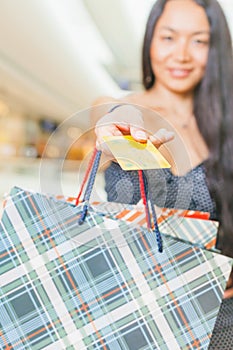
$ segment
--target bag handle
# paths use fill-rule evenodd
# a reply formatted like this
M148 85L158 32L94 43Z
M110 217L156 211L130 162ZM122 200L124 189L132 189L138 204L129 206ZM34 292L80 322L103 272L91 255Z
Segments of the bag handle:
M76 199L75 205L77 206L80 202L80 199L84 189L84 187L88 179L88 177L90 173L93 166L93 164L95 161L95 160L97 153L97 149L95 148L93 152L90 160L86 171L84 177L84 178L81 185L80 190Z
M96 175L99 165L101 154L102 152L98 150L95 148L91 158L81 186L78 196L77 196L75 205L78 205L80 202L80 198L83 192L85 184L87 183L82 202L84 202L83 210L78 222L81 224L84 222L88 211L90 198L93 188Z
M139 181L141 197L143 202L144 207L146 216L147 227L149 231L150 230L155 231L158 248L158 251L161 252L163 251L163 246L161 234L158 226L157 217L154 205L153 204L151 198L148 199L145 189L145 175L143 171L144 170L138 170ZM150 203L152 219L153 220L153 224L152 224L149 207L149 203Z
M90 160L80 188L80 190L76 199L75 205L77 206L80 202L84 203L83 210L80 217L78 222L80 225L84 223L87 213L88 213L89 203L95 180L101 156L101 151L95 148L92 155ZM156 235L156 239L158 246L158 251L161 252L163 251L163 246L161 234L159 230L155 208L150 198L147 196L145 188L145 175L143 170L138 170L139 183L141 196L143 203L145 211L147 226L148 230L154 231ZM86 184L86 188L84 194L83 199L80 201L81 196L83 191ZM149 209L149 202L151 204ZM150 209L151 208L151 216L150 213Z

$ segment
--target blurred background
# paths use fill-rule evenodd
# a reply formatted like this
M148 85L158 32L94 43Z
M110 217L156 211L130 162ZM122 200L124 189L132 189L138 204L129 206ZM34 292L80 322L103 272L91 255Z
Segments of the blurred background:
M61 191L66 195L75 195L78 185L77 172L80 164L93 147L93 134L86 132L90 126L89 109L94 100L103 95L119 97L131 91L141 89L141 47L146 21L154 0L22 0L0 0L0 199L15 185L37 190L41 189L41 157L48 159L46 166L52 182L57 173L50 159L62 159L62 187L54 189L54 192ZM224 10L232 31L232 0L219 0ZM104 200L103 180L100 174L98 186Z

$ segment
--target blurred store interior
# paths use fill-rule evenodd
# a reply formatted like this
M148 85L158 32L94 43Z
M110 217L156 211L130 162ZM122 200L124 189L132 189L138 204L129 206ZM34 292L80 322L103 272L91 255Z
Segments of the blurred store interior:
M131 91L141 89L141 46L147 17L154 0L45 0L0 0L0 167L0 199L14 186L35 190L48 191L75 197L90 153L94 144L93 134L90 129L90 106L95 99L103 95L119 97ZM220 0L231 26L232 0ZM100 172L97 182L97 195L101 200L105 199L103 179ZM55 166L54 160L58 160Z

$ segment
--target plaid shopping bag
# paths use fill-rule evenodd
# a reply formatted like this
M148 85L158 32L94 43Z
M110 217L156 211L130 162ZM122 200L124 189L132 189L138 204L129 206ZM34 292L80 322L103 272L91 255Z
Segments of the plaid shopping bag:
M163 243L163 253L158 252L156 236L153 231L132 222L118 218L116 213L111 217L95 206L89 208L84 222L80 225L79 221L83 213L83 203L77 206L40 193L35 193L18 188L13 188L5 204L0 226L0 348L6 350L34 349L121 350L170 349L174 350L207 349L233 260L218 253L184 241L177 237L162 233Z
M218 221L209 220L209 213L197 211L165 208L160 208L160 214L157 220L160 231L164 234L178 238L183 241L197 245L198 245L204 249L212 250L217 252L216 245L217 232L219 225ZM130 223L145 227L147 227L147 225L144 208L140 205L127 205L120 203L93 202L92 207L98 212L103 213L107 216L112 218L124 220ZM75 203L75 198L70 198L68 199L70 203Z

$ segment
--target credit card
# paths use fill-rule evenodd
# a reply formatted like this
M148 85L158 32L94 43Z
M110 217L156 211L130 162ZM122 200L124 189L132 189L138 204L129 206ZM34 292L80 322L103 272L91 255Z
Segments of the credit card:
M145 143L141 143L136 141L129 135L125 136L104 136L103 138L113 155L116 159L123 170L137 170L167 168L171 167L167 160L163 156L150 140Z

